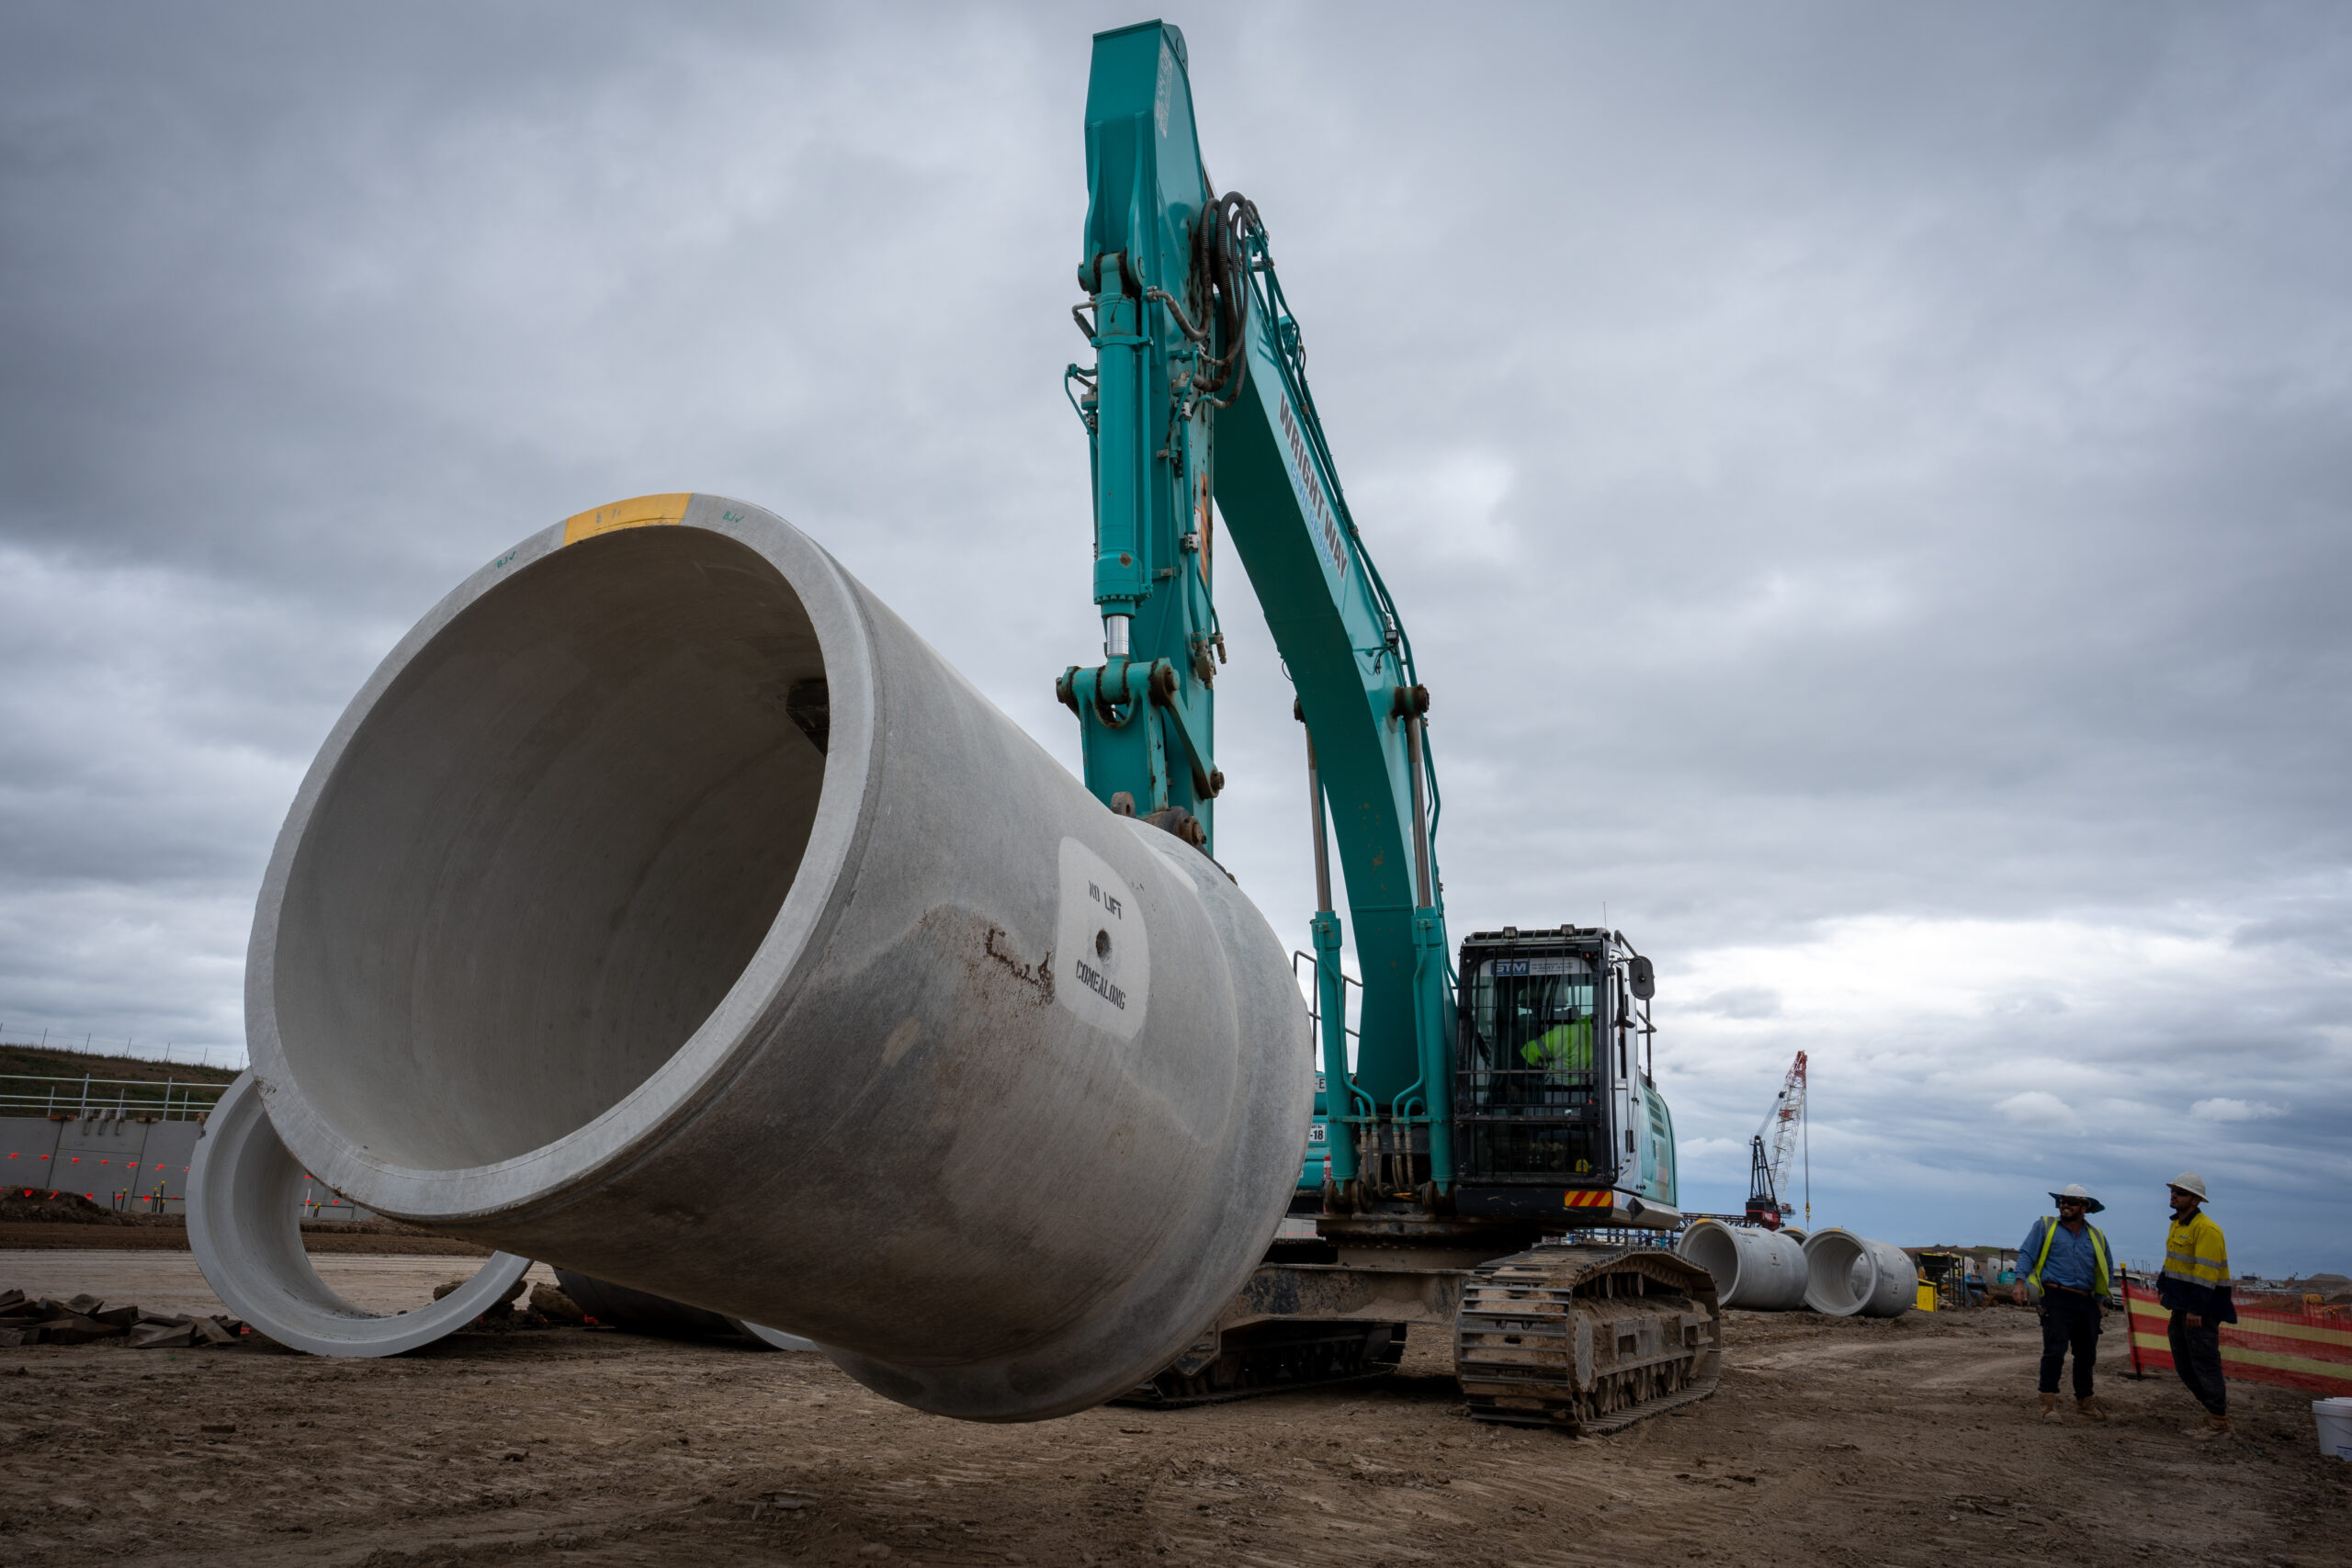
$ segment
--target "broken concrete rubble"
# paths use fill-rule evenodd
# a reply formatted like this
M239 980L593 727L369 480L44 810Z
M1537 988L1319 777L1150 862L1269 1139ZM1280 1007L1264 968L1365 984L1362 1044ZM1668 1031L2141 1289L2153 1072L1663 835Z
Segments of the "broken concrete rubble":
M95 1295L78 1294L64 1301L29 1298L21 1290L0 1292L0 1348L17 1348L39 1344L71 1345L119 1342L134 1348L234 1345L244 1332L243 1323L230 1315L207 1316L148 1312L132 1303L109 1304Z

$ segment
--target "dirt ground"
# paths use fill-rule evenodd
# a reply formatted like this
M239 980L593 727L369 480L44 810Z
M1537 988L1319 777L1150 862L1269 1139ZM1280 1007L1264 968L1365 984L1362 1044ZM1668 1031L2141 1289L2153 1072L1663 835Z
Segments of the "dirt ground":
M177 1224L117 1227L50 1222L15 1223L0 1220L0 1257L13 1251L102 1249L189 1253L185 1226ZM489 1256L489 1248L439 1236L389 1235L347 1225L304 1225L305 1247L311 1253L442 1257L457 1259L449 1267L463 1269L465 1258L479 1260Z
M191 1251L161 1256L141 1251L44 1249L34 1253L0 1253L0 1290L17 1289L31 1297L64 1300L85 1292L116 1303L130 1303L162 1312L212 1314L230 1311L205 1280ZM481 1265L481 1258L328 1253L312 1250L311 1261L323 1282L347 1301L370 1312L391 1314L430 1303L435 1284L469 1277ZM526 1276L527 1283L557 1283L552 1269L534 1264Z
M862 1390L820 1357L639 1339L600 1329L462 1335L403 1359L329 1362L254 1345L208 1352L43 1347L0 1352L0 1562L103 1561L110 1564L725 1564L804 1562L1336 1564L1930 1564L2031 1561L2340 1565L2352 1535L2352 1467L2319 1455L2305 1394L2233 1384L2244 1440L2209 1445L2180 1434L2196 1412L2176 1382L2121 1378L2121 1339L2109 1335L2100 1382L2117 1419L2042 1424L2033 1414L2034 1319L2009 1307L1878 1322L1733 1314L1723 1390L1711 1401L1602 1440L1479 1426L1462 1414L1442 1340L1415 1338L1401 1374L1384 1382L1167 1414L1109 1407L1036 1426L979 1427L921 1416Z
M41 1250L188 1251L186 1220L180 1215L114 1211L74 1194L26 1196L15 1191L0 1191L0 1259L16 1251ZM312 1253L487 1258L490 1249L380 1219L307 1221L301 1225L306 1249Z

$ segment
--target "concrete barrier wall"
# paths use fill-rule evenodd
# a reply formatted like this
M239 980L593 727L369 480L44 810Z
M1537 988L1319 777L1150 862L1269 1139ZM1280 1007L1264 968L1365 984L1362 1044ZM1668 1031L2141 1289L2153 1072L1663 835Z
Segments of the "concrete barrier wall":
M67 1120L30 1117L0 1117L0 1179L16 1192L72 1192L109 1207L135 1207L143 1211L180 1213L200 1125L191 1120L147 1121L102 1115Z
M0 1117L0 1190L22 1193L72 1192L110 1208L145 1213L185 1213L185 1189L203 1124L189 1119L147 1121L100 1113L64 1121L42 1117ZM303 1220L356 1222L375 1217L318 1182L307 1183L300 1207Z

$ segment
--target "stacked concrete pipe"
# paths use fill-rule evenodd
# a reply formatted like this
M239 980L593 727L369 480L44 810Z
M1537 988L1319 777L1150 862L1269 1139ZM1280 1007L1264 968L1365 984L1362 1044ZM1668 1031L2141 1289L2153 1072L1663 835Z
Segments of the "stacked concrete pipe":
M1804 1295L1805 1304L1825 1314L1893 1317L1917 1306L1917 1272L1914 1262L1901 1248L1891 1244L1867 1239L1838 1227L1826 1227L1811 1234L1802 1245L1809 1276Z
M1707 1269L1714 1280L1722 1307L1752 1310L1790 1310L1805 1303L1808 1273L1805 1254L1798 1240L1786 1233L1753 1225L1733 1225L1704 1218L1688 1227L1675 1248L1679 1256Z
M1251 1270L1286 1207L1311 1095L1308 1024L1280 941L1222 869L1172 835L1114 814L830 557L783 520L744 502L683 494L620 503L534 534L470 577L401 641L350 705L304 780L266 871L249 956L246 1010L258 1101L292 1161L356 1203L409 1223L817 1341L854 1377L914 1407L978 1419L1040 1418L1085 1407L1142 1382L1199 1335Z

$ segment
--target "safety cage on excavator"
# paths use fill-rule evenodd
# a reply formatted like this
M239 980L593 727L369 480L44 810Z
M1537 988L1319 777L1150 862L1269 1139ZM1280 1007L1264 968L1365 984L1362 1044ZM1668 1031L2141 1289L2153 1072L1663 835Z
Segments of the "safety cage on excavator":
M1621 1166L1613 1127L1612 957L1605 932L1533 933L1476 932L1464 942L1460 954L1454 1105L1460 1179L1470 1185L1608 1187Z

